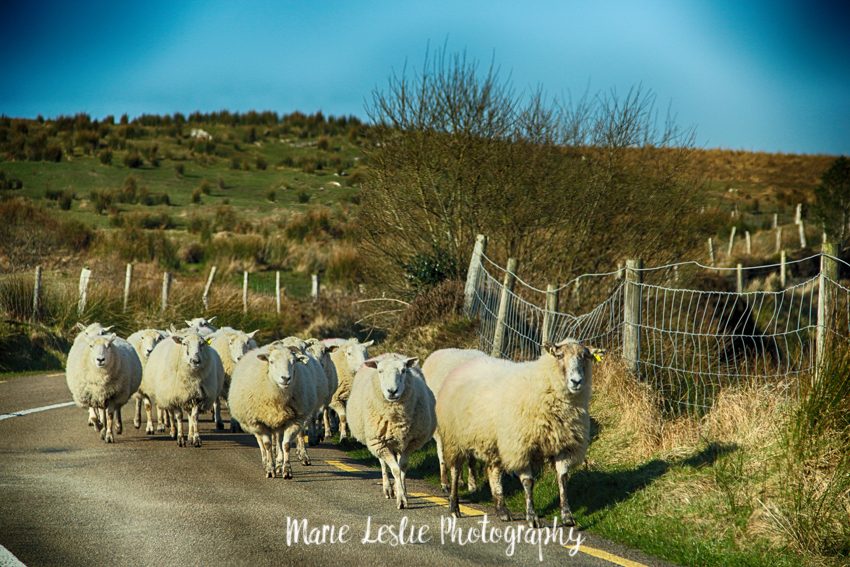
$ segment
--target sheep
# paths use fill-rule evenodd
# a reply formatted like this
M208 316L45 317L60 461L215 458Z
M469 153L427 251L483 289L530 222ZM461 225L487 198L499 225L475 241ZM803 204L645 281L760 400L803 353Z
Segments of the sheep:
M113 326L103 327L98 321L87 326L79 322L74 327L81 332L75 338L74 345L79 341L83 343L89 339L97 336L106 335ZM98 412L91 407L87 409L89 413L88 422L88 426L98 426L99 422ZM75 354L85 352L81 348L76 350L72 348L69 352L68 358L65 365L73 367L76 363L71 362L71 356ZM123 425L120 418L120 409L118 415L118 426L116 430L120 433L123 429Z
M122 407L139 387L142 376L141 362L132 346L114 334L89 337L83 332L75 341L68 356L66 370L66 382L75 402L78 406L96 410L96 420L94 424L104 441L108 443L114 443L113 430L120 435L121 430L114 428L116 415Z
M422 366L422 370L426 383L436 398L445 379L452 370L464 363L474 358L486 355L482 351L474 349L462 349L451 348L438 350L429 355ZM434 434L439 465L441 487L444 493L449 491L448 477L439 430ZM467 485L468 491L473 492L478 490L473 468L473 461L470 455L467 465Z
M135 332L127 338L127 342L131 344L136 351L142 366L143 371L149 357L151 353L157 344L166 337L166 332L155 329L144 329ZM154 429L152 415L152 406L150 397L147 391L147 385L143 379L142 383L133 397L135 401L134 426L138 430L141 425L141 410L143 403L144 405L147 421L146 430L146 434L154 434ZM161 419L162 412L160 412L159 419Z
M327 346L317 339L307 339L307 351L315 357L321 364L326 376L328 387L327 397L321 401L320 409L323 428L321 438L323 439L330 434L331 430L330 415L330 403L332 398L338 387L338 378L335 365L330 355L340 347L333 345Z
M201 317L184 321L189 329L193 329L203 337L206 337L212 334L219 329L211 324L216 317L216 315L208 319Z
M582 462L588 446L590 421L588 410L591 386L592 362L600 350L587 348L571 338L556 344L546 343L539 360L519 363L483 356L475 357L450 372L437 396L436 413L445 459L451 470L450 493L450 513L459 518L458 483L462 458L470 454L486 463L489 481L497 513L502 520L510 520L510 514L505 505L501 482L502 471L518 474L525 493L526 519L530 526L537 527L538 519L532 500L535 473L548 461L554 462L559 485L561 522L566 526L576 525L568 504L566 489L570 466Z
M200 411L208 411L219 395L224 381L224 372L221 360L218 354L199 333L192 330L183 335L173 335L157 344L150 356L144 370L144 380L157 405L170 413L172 419L170 431L172 437L177 439L178 447L186 446L187 440L183 435L183 425L180 415L183 410L189 411L188 441L195 447L201 447L201 441L198 428L198 416Z
M220 356L224 371L224 381L222 391L213 406L214 419L217 430L223 430L224 426L221 416L221 401L226 400L229 390L232 373L236 363L248 352L259 347L254 339L257 330L248 333L228 327L223 327L208 336L210 344ZM239 430L238 424L231 416L230 427L231 433Z
M347 406L348 422L353 436L365 445L380 461L382 472L382 488L384 496L388 499L392 498L394 493L398 509L407 508L406 483L406 473L409 456L432 438L436 427L435 402L434 395L426 385L421 369L416 366L418 359L393 353L377 359L367 360L357 373L352 386ZM393 475L394 487L389 482L387 471L388 466Z
M346 438L348 433L346 419L346 404L349 397L353 380L356 372L369 356L367 350L375 341L369 341L361 344L356 338L349 339L326 339L321 342L327 346L338 346L337 350L330 354L337 373L338 381L337 388L331 399L330 406L337 414L339 418L339 437L340 441Z
M310 357L296 347L273 343L243 357L235 366L232 376L228 402L231 413L239 422L244 430L255 435L259 446L263 465L267 478L273 478L278 474L285 479L291 479L290 449L294 435L299 435L305 421L315 409L317 400L315 383L308 368Z

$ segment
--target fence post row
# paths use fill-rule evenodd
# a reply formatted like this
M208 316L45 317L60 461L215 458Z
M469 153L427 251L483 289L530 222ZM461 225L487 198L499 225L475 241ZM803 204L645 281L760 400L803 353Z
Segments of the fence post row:
M209 295L212 283L217 270L217 266L212 266L204 289L202 297L203 306L206 312L209 308Z
M553 284L548 284L546 294L546 307L543 314L543 318L541 334L541 343L544 344L548 342L552 342L553 338L552 334L554 322L554 316L558 309L559 297L559 293Z
M78 316L81 316L85 310L87 298L87 289L92 271L84 267L81 271L79 285Z
M243 287L242 294L243 310L243 314L247 314L248 310L248 285L249 275L247 270L243 272Z
M35 275L33 297L33 315L32 313L33 320L37 319L39 311L40 305L40 298L42 282L42 269L41 265L36 267Z
M503 343L506 325L506 319L510 301L511 301L510 295L514 288L516 279L517 261L515 258L509 258L507 264L500 300L494 335L491 356L497 357L501 357Z
M161 310L162 312L166 311L168 303L168 298L171 284L172 280L170 273L166 271L163 275L162 289Z
M829 283L827 280L837 281L838 270L836 262L833 258L837 250L835 243L830 241L823 242L820 272L818 283L819 288L818 292L816 346L815 372L817 377L826 361L826 350L828 334L833 329L833 309Z
M626 260L626 284L624 290L624 310L623 317L624 321L623 334L623 356L630 370L635 374L639 374L640 346L641 304L641 285L643 281L643 275L641 270L643 266L642 260Z
M467 316L471 315L471 311L475 293L475 288L481 268L481 259L486 250L487 238L481 234L477 234L476 239L471 258L464 290L464 312Z
M129 297L131 287L133 266L130 262L126 266L125 274L125 278L123 300L123 305L122 312L126 312L128 307Z

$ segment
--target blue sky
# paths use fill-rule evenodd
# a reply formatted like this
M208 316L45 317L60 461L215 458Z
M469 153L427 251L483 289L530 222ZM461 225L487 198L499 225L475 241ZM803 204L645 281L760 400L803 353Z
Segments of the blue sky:
M847 34L848 2L617 0L543 2L463 1L241 1L54 2L6 0L0 8L0 70L0 114L29 117L87 112L94 116L220 110L322 111L327 114L364 114L364 102L395 70L421 65L428 44L466 52L486 64L492 59L520 90L542 87L550 94L580 96L583 92L615 89L622 94L638 82L655 93L663 111L669 104L681 126L695 126L699 146L801 153L850 154L850 39Z

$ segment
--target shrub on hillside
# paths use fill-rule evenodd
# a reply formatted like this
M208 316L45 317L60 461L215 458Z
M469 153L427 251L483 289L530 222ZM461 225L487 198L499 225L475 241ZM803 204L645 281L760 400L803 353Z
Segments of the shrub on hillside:
M98 154L98 158L101 164L106 165L111 165L113 158L113 153L111 149L107 148L102 150Z
M137 150L130 150L124 157L123 162L126 167L133 168L141 168L144 164L142 157Z

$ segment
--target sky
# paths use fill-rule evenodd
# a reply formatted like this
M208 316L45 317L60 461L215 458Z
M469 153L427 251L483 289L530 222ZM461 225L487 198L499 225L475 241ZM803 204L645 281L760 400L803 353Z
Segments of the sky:
M94 117L220 110L268 110L366 116L364 107L374 89L384 89L391 74L420 67L428 49L445 45L450 52L463 51L486 67L492 60L519 92L541 88L553 95L576 98L586 93L615 91L622 94L638 84L654 93L663 112L669 107L680 126L695 128L698 147L793 153L850 154L850 3L841 1L731 0L445 1L315 0L285 1L149 0L145 2L5 0L0 7L0 114L15 117L53 116L86 112Z

